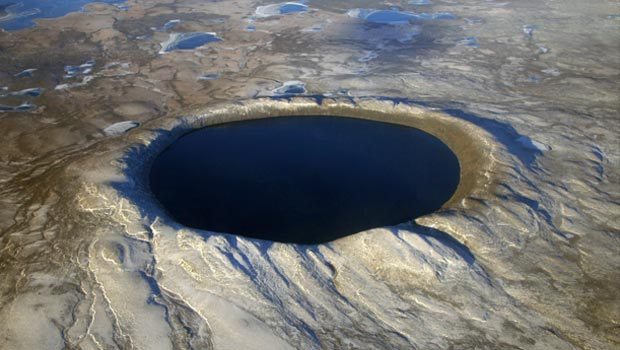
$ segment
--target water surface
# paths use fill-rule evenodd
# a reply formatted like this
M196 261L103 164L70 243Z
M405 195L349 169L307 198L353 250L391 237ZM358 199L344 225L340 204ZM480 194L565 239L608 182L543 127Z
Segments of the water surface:
M348 118L326 117L282 117L226 124L202 129L183 136L157 157L153 165L150 180L154 194L177 221L191 227L284 242L316 243L329 241L370 228L397 224L439 209L455 192L459 179L459 166L457 158L448 147L435 137L417 129L391 124Z
M71 12L81 11L84 6L96 0L14 0L0 3L0 28L11 31L31 27L35 25L34 19L41 18L52 18L61 17ZM117 4L125 2L125 0L97 0L96 2L102 3Z

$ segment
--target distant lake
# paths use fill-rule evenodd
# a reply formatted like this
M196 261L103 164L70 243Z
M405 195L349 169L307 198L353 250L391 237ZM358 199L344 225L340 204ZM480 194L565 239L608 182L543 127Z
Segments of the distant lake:
M0 2L0 28L10 31L24 29L35 25L34 19L41 18L52 18L61 17L71 12L81 11L84 6L92 2L107 3L111 4L116 3L124 3L126 0L31 0L16 0L14 1L4 1Z

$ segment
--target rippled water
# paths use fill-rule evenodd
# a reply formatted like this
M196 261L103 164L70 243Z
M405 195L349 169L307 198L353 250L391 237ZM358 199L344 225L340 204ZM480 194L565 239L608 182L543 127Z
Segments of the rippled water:
M282 348L431 349L435 348L610 349L618 348L619 223L620 4L612 1L505 1L483 0L380 1L316 0L289 3L270 1L45 1L0 2L0 154L0 349L61 348L202 348L229 349ZM451 148L461 163L460 182L453 199L440 211L395 225L365 231L328 243L309 246L271 242L184 227L162 210L149 190L147 165L177 137L194 129L221 122L271 115L343 114L410 125L435 135Z

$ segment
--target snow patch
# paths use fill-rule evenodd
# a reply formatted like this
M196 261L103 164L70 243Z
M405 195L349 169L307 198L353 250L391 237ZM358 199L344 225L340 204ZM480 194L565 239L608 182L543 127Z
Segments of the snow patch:
M29 68L31 69L26 69L14 75L15 78L22 78L27 77L31 78L33 77L33 73L39 69L33 68Z
M37 106L29 102L25 102L17 106L3 105L0 104L0 112L24 112L32 110L36 108Z
M141 124L140 123L136 121L122 121L124 122L119 122L111 125L107 127L103 130L106 135L111 136L117 136L127 132L128 131L137 127Z
M95 77L91 75L84 77L81 82L60 84L55 87L55 90L65 90L77 87L79 87L87 85L90 81L94 79Z
M273 90L272 93L273 96L287 96L301 94L305 93L306 91L304 82L293 80L295 81L288 81L284 82L281 86Z
M283 2L285 3L274 4L262 6L258 6L255 11L255 16L263 18L286 14L306 12L308 10L308 6L304 4L295 2Z
M515 140L528 149L540 151L542 152L551 150L551 147L548 146L540 142L533 140L530 138L526 136L522 136Z

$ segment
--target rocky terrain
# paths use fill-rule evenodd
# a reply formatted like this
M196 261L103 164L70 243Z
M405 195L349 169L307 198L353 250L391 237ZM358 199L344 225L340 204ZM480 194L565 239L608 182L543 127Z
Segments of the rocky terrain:
M620 35L620 4L614 1L439 1L313 1L279 4L262 1L132 0L125 2L91 3L62 17L36 19L33 26L15 29L3 24L35 12L0 6L0 77L0 274L0 349L210 349L614 349L620 346ZM376 228L321 245L284 244L186 228L170 219L150 194L145 178L152 158L183 133L210 124L276 115L302 115L314 113L353 116L414 126L434 134L452 148L461 163L461 182L455 195L439 212L391 227Z

